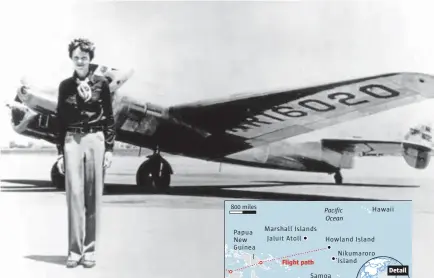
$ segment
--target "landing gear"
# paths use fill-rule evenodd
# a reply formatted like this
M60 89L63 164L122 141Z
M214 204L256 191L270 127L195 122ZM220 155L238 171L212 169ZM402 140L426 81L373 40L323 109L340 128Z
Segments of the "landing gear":
M146 161L142 163L137 172L136 177L136 182L138 186L144 186L154 192L168 192L170 188L171 176L174 173L170 165L165 159L160 156L158 149L154 154L150 155Z
M57 167L57 160L53 165L51 169L51 181L53 186L59 190L64 190L65 188L65 176L59 172L58 168Z
M341 183L342 185L343 179L343 178L340 172L340 171L339 169L336 173L335 171L334 180L335 178L335 183L340 185Z

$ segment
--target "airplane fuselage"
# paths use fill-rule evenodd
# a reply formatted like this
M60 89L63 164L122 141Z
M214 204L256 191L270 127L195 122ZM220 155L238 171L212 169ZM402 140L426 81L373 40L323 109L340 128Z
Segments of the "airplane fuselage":
M121 85L126 81L129 74L118 77L113 75L115 87L112 92L114 113L117 132L117 141L167 153L212 161L264 168L299 171L335 173L341 169L348 169L353 167L354 161L354 153L328 146L322 140L311 142L292 143L285 141L280 141L253 145L245 138L219 128L207 128L202 125L193 126L180 118L168 108L151 103L143 102L133 98L121 95L115 91L119 80ZM17 133L55 143L56 99L55 93L50 96L29 88L20 87L14 102L10 104L12 112L12 125ZM405 151L404 156L408 164L416 168L423 169L428 165L431 146L418 146L424 142L431 144L431 136L421 133L411 135L403 146ZM218 117L212 117L207 119L215 122L214 127L220 127ZM422 136L420 141L414 140L413 136ZM262 126L255 126L256 131L260 130ZM294 124L298 121L295 116ZM227 121L229 116L225 115Z
M114 94L113 107L117 129L117 141L147 148L152 150L158 147L160 151L172 154L213 161L255 167L286 170L331 173L343 168L353 168L353 156L344 154L325 147L321 141L294 143L280 141L255 147L248 144L241 138L229 133L209 134L205 130L200 130L168 115L167 108L151 103L140 102L135 99ZM16 103L16 113L19 109L29 108L32 113L28 113L32 118L27 125L16 119L13 125L16 131L29 136L53 142L54 138L53 131L55 115L55 100L40 96L31 91L19 90L18 95L23 103ZM21 120L27 118L22 116Z
M160 106L150 103L138 105L132 100L127 98L117 99L114 105L118 130L116 140L151 149L159 148L162 152L219 162L264 168L288 170L332 173L341 168L351 168L353 164L353 157L325 148L320 141L312 142L292 143L281 141L257 147L253 147L247 144L242 140L231 134L207 134L206 131L199 130L173 118L167 117L167 110ZM234 147L228 154L227 145Z

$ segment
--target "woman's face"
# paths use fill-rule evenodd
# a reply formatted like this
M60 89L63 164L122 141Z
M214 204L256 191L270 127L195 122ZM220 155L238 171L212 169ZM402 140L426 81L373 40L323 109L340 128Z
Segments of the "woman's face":
M72 52L72 56L71 58L74 64L74 68L77 73L81 76L85 76L88 73L90 61L90 56L88 52L85 52L80 49L80 47L78 47Z

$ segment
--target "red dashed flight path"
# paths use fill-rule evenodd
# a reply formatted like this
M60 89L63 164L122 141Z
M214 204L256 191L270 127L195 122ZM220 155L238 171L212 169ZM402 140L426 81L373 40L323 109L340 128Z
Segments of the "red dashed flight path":
M277 260L281 260L287 258L305 254L317 252L330 249L331 248L328 247L324 248L316 249L304 252L298 253L293 254L277 258L275 258L264 260L260 260L258 263L250 265L247 265L243 267L236 269L226 271L230 274L234 272L235 271L240 271L245 269L251 267L258 265L261 265L266 262L269 262Z

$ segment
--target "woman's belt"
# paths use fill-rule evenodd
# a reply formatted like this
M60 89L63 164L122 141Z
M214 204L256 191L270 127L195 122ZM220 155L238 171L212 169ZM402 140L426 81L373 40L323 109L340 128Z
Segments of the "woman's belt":
M77 133L95 133L100 131L104 131L105 128L102 126L90 126L86 127L69 127L66 129L68 132Z

